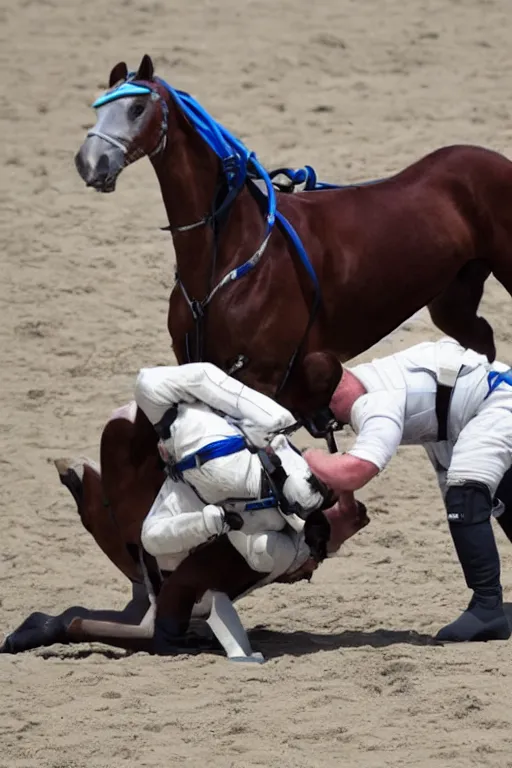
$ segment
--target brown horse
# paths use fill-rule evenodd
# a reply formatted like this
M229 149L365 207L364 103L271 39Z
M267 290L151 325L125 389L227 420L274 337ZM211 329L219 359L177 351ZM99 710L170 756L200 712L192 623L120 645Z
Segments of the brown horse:
M72 493L83 525L104 553L132 584L132 599L123 611L93 611L81 606L71 607L55 618L42 613L31 614L6 640L0 651L14 653L58 642L69 643L95 640L121 647L159 653L196 652L217 647L207 637L186 633L192 614L205 615L200 601L208 590L224 594L233 600L258 586L263 574L253 571L225 535L190 554L171 574L159 574L156 564L141 559L140 535L142 523L164 480L156 445L157 438L153 428L133 403L115 412L103 430L101 441L101 472L88 460L58 460L56 464L62 484ZM335 553L343 543L369 522L365 508L348 493L328 515L331 526L329 550ZM156 617L162 617L173 629L172 636L164 637L153 634L153 621L142 623L150 610L148 591L157 592ZM317 564L308 561L301 570L276 580L285 582L310 577ZM144 582L149 577L149 591Z
M99 119L76 155L76 167L87 185L104 192L112 191L123 167L148 154L159 181L176 253L177 281L170 297L168 324L178 362L203 359L235 372L249 385L278 399L297 413L308 411L301 385L300 366L294 365L308 351L330 349L344 361L367 349L426 304L434 322L445 333L494 360L495 350L492 328L477 312L485 281L491 272L512 293L512 163L496 152L472 146L452 146L435 151L394 176L375 183L328 189L315 183L311 169L288 173L293 183L306 179L306 190L295 194L275 191L265 171L252 154L202 109L195 100L154 76L151 59L144 55L137 72L129 74L123 62L115 66L110 75L110 91L95 102Z

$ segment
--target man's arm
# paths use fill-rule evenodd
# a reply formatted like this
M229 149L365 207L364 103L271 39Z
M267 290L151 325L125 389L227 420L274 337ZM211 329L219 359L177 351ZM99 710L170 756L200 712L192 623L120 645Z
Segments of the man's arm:
M294 424L295 420L290 412L271 399L241 383L210 363L192 363L179 366L164 366L141 369L137 378L135 388L135 397L137 404L153 424L158 423L168 408L177 403L198 401L238 421L256 425L266 432L277 432Z
M314 474L336 492L347 491L355 491L361 488L379 473L380 469L377 465L370 461L347 454L330 455L321 450L314 449L306 452L304 456Z
M373 397L364 396L354 405L352 416L359 429L358 437L348 453L332 455L316 450L305 452L304 457L314 473L330 487L337 491L354 491L359 489L386 467L401 442L403 431L403 410L402 403L387 402ZM383 405L387 408L384 412Z

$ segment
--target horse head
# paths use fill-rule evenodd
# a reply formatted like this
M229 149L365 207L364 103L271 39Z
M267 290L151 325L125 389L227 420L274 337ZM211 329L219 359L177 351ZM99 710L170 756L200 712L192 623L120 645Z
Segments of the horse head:
M329 351L318 351L307 354L297 367L295 376L296 406L293 411L299 422L316 438L324 438L333 430L337 429L343 425L338 424L334 415L330 409L330 403L333 395L340 383L343 373L343 366L335 354Z
M114 192L118 176L125 167L144 156L154 157L164 150L167 137L170 93L160 81L154 78L152 58L145 54L136 73L129 73L125 62L120 62L113 67L109 79L109 90L92 103L97 112L97 122L90 131L75 157L76 169L86 184L102 192Z

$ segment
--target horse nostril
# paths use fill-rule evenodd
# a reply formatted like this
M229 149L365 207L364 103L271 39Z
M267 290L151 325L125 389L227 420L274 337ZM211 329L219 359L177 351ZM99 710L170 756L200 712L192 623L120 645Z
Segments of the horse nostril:
M86 170L84 161L82 156L82 152L80 150L75 156L75 165L77 170L79 174L82 178L85 178L85 172Z
M103 178L107 177L109 172L110 164L109 158L107 154L102 154L98 160L97 169L97 173L98 177Z

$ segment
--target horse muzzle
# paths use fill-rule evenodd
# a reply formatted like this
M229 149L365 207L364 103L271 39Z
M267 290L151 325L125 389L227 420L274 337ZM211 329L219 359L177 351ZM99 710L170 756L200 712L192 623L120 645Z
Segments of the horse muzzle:
M120 148L109 145L98 137L92 136L85 140L75 157L75 166L80 176L88 187L92 187L100 192L106 193L115 191L117 177L125 166L125 155Z

